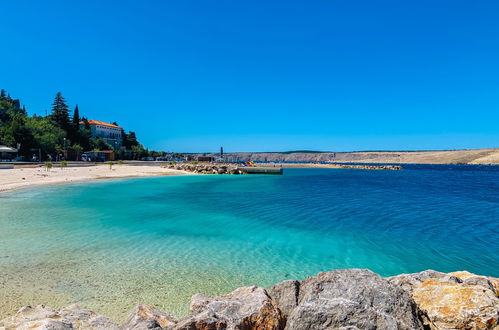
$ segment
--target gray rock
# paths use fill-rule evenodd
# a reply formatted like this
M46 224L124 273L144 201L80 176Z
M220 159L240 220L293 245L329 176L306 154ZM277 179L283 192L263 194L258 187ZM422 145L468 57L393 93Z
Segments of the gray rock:
M96 330L115 329L119 329L118 325L108 318L97 314L91 311L79 309L76 305L69 306L57 312L50 308L43 305L39 305L35 307L27 306L20 309L15 316L0 321L0 328L11 329L35 329L54 330L77 329L92 329Z
M59 311L59 315L65 320L71 323L74 329L119 329L118 325L113 321L109 318L101 315L99 315L94 312L89 310L81 309L76 305L71 305L65 308L64 308Z
M253 286L239 288L232 292L226 295L217 297L212 297L200 294L194 295L191 299L191 303L190 307L191 313L188 317L183 319L176 325L175 329L213 329L242 330L259 329L278 330L284 328L285 322L283 315L273 300L271 300L265 289Z
M431 279L439 279L446 276L448 274L432 270L426 270L418 273L406 274L402 274L386 278L389 282L411 293L417 287L426 280Z
M300 282L293 280L287 280L270 287L269 294L271 297L277 304L279 308L284 314L287 317L298 305L299 292L300 286Z
M122 329L131 330L162 329L170 329L174 327L178 321L177 319L165 313L160 311L152 306L143 304L135 307L131 314L130 314L125 322L121 326Z
M287 298L275 298L286 303L282 308L288 311L286 329L295 330L320 329L422 329L421 312L415 303L410 294L374 273L368 270L360 269L344 269L319 274L302 281L299 286L298 305L290 311L290 305L295 287L288 283L276 288L272 292L278 292L278 296Z

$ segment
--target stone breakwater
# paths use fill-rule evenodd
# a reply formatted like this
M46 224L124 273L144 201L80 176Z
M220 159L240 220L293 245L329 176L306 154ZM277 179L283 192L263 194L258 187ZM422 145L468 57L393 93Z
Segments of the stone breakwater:
M248 174L246 170L252 168L250 167L246 168L233 164L201 163L172 163L160 165L165 168L184 171L201 174L233 174L231 175ZM397 165L360 165L338 164L259 164L258 168L278 168L282 167L287 168L291 167L298 168L326 168L349 169L378 170L402 170L402 167Z
M244 174L244 172L237 166L233 164L225 164L203 163L199 164L191 163L171 163L161 165L162 167L172 169L184 171L201 174L234 174L232 175Z
M317 274L302 281L288 280L277 284L268 290L255 286L239 288L226 295L214 297L198 294L192 296L189 315L183 318L175 318L148 305L137 305L123 324L118 324L106 317L73 305L57 311L42 305L21 308L15 315L0 321L0 329L124 329L137 330L142 329L197 330L219 329L236 330L265 329L272 330L287 329L292 330L317 329L499 329L499 278L480 276L464 271L447 274L431 270L385 278L365 269L341 269Z

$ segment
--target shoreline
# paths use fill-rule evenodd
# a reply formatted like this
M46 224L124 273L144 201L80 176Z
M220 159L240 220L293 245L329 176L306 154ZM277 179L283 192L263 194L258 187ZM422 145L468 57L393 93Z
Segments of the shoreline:
M463 271L444 273L429 269L418 273L401 274L385 278L367 269L338 269L310 276L303 280L286 280L275 284L268 289L256 286L240 287L225 295L211 296L200 293L191 296L190 313L183 317L176 317L151 305L139 304L129 313L127 318L119 323L111 318L73 304L58 310L42 305L26 306L0 321L0 329L27 328L82 329L93 328L123 330L142 329L193 330L216 329L255 329L286 330L344 328L422 329L496 329L499 321L499 279Z
M62 184L126 178L133 178L163 176L192 175L193 173L156 166L144 165L114 165L111 170L107 164L88 166L75 166L64 168L53 168L48 171L44 168L40 166L36 167L29 166L25 167L16 167L12 169L0 169L0 194L17 190L49 185L58 185Z

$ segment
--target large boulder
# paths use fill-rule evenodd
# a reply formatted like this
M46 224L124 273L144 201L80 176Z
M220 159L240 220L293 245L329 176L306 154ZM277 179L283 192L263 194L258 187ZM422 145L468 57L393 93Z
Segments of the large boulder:
M196 294L191 298L190 315L182 320L176 325L175 329L205 330L204 329L251 330L255 329L276 330L283 329L285 324L284 318L281 312L277 307L275 302L271 300L265 289L258 287L252 286L239 288L232 292L223 296L213 297L200 294Z
M152 306L143 304L135 307L131 314L128 317L121 327L122 329L131 330L161 329L173 328L179 320L165 313L158 310Z
M65 308L58 312L50 308L43 305L39 305L35 307L27 306L20 309L14 316L0 321L0 329L36 329L55 330L78 329L93 329L98 330L111 329L119 329L118 325L108 318L97 314L91 311L80 309L75 304Z
M286 329L294 330L319 329L423 329L423 324L421 319L422 315L409 293L372 272L364 269L343 269L319 274L308 278L298 284L288 281L275 285L270 291L287 318ZM295 300L297 305L292 308Z
M499 299L494 291L490 282L478 277L466 281L454 276L449 276L438 279L429 279L424 282L413 290L412 294L414 299L420 308L427 314L429 319L436 329L499 329Z

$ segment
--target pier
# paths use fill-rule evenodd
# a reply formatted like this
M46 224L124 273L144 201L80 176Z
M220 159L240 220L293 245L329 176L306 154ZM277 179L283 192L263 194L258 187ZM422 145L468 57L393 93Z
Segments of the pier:
M263 174L278 175L282 175L283 173L283 168L269 167L238 167L238 170L246 174Z

